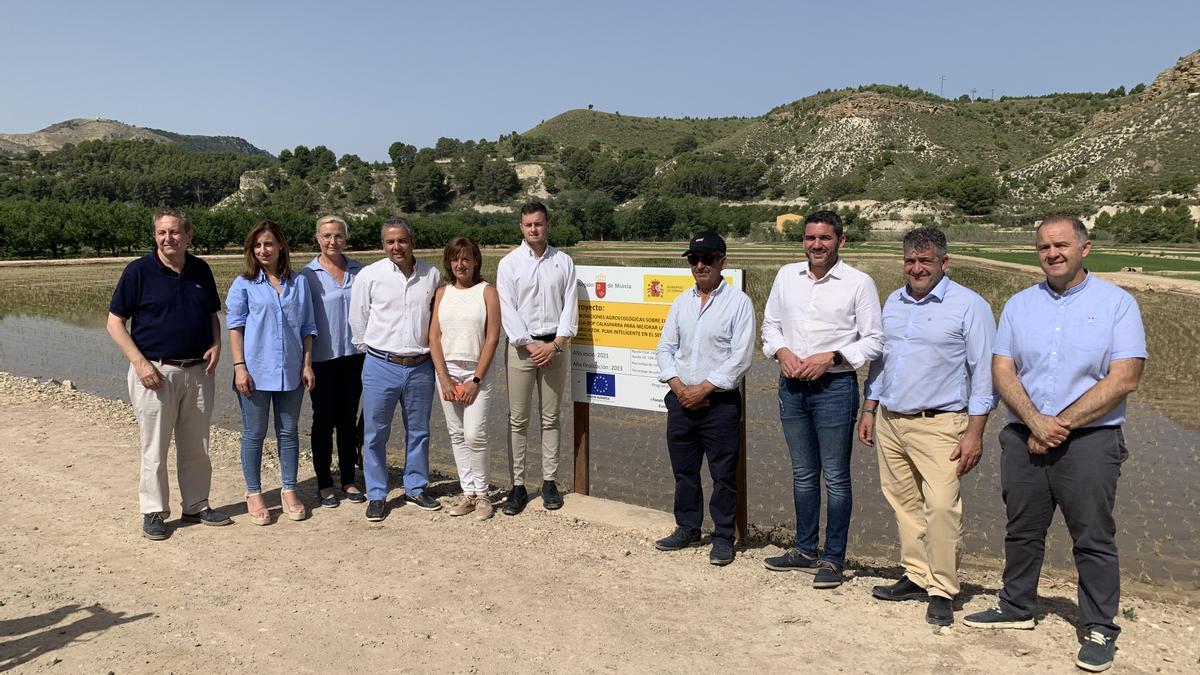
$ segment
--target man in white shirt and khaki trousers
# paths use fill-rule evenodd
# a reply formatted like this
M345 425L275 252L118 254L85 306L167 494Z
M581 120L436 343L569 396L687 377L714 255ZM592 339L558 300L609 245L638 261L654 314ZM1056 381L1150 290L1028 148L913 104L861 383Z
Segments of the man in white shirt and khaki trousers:
M549 245L547 240L550 224L546 207L537 201L522 207L520 227L523 237L521 245L502 259L498 265L496 286L500 297L502 325L509 341L506 363L510 413L509 447L513 487L501 510L507 515L518 515L529 501L525 482L525 455L528 443L528 429L533 390L537 389L540 402L543 482L541 492L545 509L560 509L564 501L556 485L560 448L560 410L570 385L570 339L577 334L578 310L575 266L570 256Z
M796 515L796 545L783 555L763 560L766 568L777 571L798 571L814 574L813 588L835 588L841 584L852 504L850 459L859 395L855 369L881 355L883 342L880 301L872 277L846 264L837 253L845 243L842 219L833 211L816 211L805 217L804 244L807 262L784 265L778 272L764 310L762 330L763 352L780 363L779 400L781 422L793 469L793 492ZM827 523L823 554L818 555L822 476L826 485Z

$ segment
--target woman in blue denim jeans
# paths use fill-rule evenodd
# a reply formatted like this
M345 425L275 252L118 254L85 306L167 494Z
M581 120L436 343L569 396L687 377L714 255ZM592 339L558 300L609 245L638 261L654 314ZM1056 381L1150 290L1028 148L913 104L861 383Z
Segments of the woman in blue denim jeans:
M252 524L268 525L271 519L262 495L261 476L262 450L270 411L273 406L282 482L281 499L284 515L293 520L304 520L307 516L306 508L295 492L298 467L298 419L305 389L311 391L315 383L312 366L312 341L317 332L310 292L306 280L291 270L287 243L281 228L271 220L262 220L252 228L244 242L244 271L234 281L226 297L227 321L235 372L234 388L237 393L243 421L241 461L247 488L247 511Z

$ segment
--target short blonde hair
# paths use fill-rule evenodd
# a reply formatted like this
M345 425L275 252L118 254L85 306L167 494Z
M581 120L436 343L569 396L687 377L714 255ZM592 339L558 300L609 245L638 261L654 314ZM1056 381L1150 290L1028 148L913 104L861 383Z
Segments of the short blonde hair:
M331 215L326 215L317 219L315 226L315 233L319 235L321 226L328 223L337 223L341 228L343 235L348 238L348 226L345 220L337 216Z

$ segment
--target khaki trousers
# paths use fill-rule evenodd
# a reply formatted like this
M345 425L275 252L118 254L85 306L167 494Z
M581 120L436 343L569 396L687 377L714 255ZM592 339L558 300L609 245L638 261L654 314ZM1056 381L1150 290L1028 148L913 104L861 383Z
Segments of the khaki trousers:
M144 514L160 513L165 519L170 517L167 458L172 436L175 440L177 475L183 513L196 513L207 507L212 471L209 455L209 432L214 400L214 377L205 375L203 364L185 368L155 363L163 378L163 384L156 390L147 389L141 384L131 364L127 377L128 393L140 428L141 468L139 488L140 512Z
M965 433L968 420L967 413L946 413L930 417L910 417L892 413L880 405L875 430L882 492L894 510L898 526L901 549L901 562L909 579L925 588L932 595L953 599L959 592L958 566L962 534L960 484L956 474L957 462L948 458Z
M525 456L528 444L528 429L533 390L537 389L540 404L543 481L555 481L558 468L560 443L560 409L568 389L571 358L570 346L565 347L562 353L555 356L553 364L550 368L537 368L525 347L518 347L508 343L506 365L509 401L509 451L513 486L525 485Z

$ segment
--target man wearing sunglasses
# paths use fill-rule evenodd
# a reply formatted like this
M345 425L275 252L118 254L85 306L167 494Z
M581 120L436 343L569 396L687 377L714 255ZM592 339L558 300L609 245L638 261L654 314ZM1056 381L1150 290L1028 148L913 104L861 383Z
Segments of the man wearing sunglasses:
M883 339L880 304L875 284L868 275L847 265L838 254L844 243L843 222L836 212L821 210L807 215L804 226L805 262L784 265L777 274L764 311L762 331L763 353L779 362L779 401L781 422L793 469L793 490L797 530L795 547L780 556L764 559L766 568L777 571L798 571L814 574L813 588L835 588L841 584L852 504L850 456L858 404L858 386L855 369L881 355ZM822 475L825 481L828 506L824 556L817 556Z
M754 311L748 295L724 282L721 273L726 266L726 243L716 232L708 231L694 237L685 255L697 284L677 297L671 306L656 350L661 380L672 389L664 398L667 409L667 444L675 480L674 512L677 526L672 534L656 542L655 547L668 552L701 545L700 527L703 519L703 498L699 472L706 456L714 487L709 507L714 526L709 563L724 566L734 561L733 537L737 499L736 476L742 403L739 387L750 366L754 345Z

